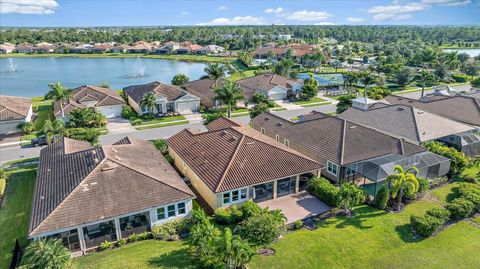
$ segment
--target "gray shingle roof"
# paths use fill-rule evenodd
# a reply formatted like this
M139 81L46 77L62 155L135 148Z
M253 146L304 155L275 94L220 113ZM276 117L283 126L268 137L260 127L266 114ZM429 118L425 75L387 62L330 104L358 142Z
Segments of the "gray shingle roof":
M237 83L243 88L256 91L257 90L263 90L268 92L277 86L282 87L286 89L291 89L293 85L298 82L286 77L272 73L265 73L256 76L242 79L238 80Z
M256 127L263 127L267 132L279 135L282 139L285 138L290 141L290 145L294 145L309 153L308 156L314 159L318 159L329 160L342 165L361 161L389 154L403 154L408 155L419 152L425 151L425 149L402 140L379 132L373 129L335 117L329 116L319 112L312 112L318 116L309 116L311 119L295 123L270 113L263 113L250 121Z
M31 106L32 102L30 98L11 96L0 95L0 121L18 120L23 119L27 116Z
M129 138L125 138L113 145L95 148L84 142L65 138L48 146L41 151L30 221L29 235L34 236L47 232L130 213L173 202L192 198L195 196L161 154L150 142Z
M153 92L154 94L164 96L169 102L174 101L186 95L187 93L179 87L174 85L165 84L155 81L150 83L138 85L134 85L130 86L124 88L124 92L130 97L138 104L140 103L143 97L146 93Z

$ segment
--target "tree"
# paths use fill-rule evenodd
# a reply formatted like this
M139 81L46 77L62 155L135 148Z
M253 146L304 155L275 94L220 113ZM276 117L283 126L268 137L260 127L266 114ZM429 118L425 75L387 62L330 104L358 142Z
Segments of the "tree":
M421 86L422 88L421 97L424 97L424 93L425 87L426 85L432 83L434 80L434 76L427 70L421 70L420 74L417 76L417 80Z
M410 68L406 67L397 72L396 75L397 84L401 86L404 90L406 86L407 85L411 82L412 78L412 72Z
M64 89L63 85L59 82L55 83L50 83L48 86L50 87L50 91L45 95L45 99L47 99L52 100L56 102L58 101L60 105L61 113L62 118L65 120L65 117L63 105L65 101L69 98L69 92L65 87Z
M238 59L246 65L247 67L252 65L253 61L253 57L252 53L248 52L240 51L238 53Z
M473 63L468 63L462 66L462 73L463 71L466 75L470 76L473 81L474 75L475 77L478 73L480 68L477 64Z
M384 98L386 96L390 94L390 91L386 89L379 87L374 87L370 89L367 94L368 97L375 100L380 100Z
M104 81L102 82L98 85L98 86L102 88L105 88L109 89L110 87L110 85L108 81Z
M433 48L429 47L420 51L420 58L423 63L428 67L429 67L434 63L437 61L438 54Z
M438 64L435 68L434 73L435 77L436 75L439 80L445 80L445 79L447 75L447 70L444 64Z
M376 78L373 75L368 69L364 69L363 71L359 73L359 78L360 82L364 85L364 97L368 96L367 95L368 87L376 82Z
M288 48L285 54L286 58L290 59L294 59L293 58L295 54L295 51L291 48Z
M221 110L214 110L212 111L208 111L207 113L203 113L202 116L204 126L205 125L207 125L217 119L223 117L225 117L225 112Z
M242 90L237 83L230 81L226 80L224 84L223 88L215 88L214 91L214 95L213 99L215 100L219 100L220 101L227 106L227 117L230 118L231 116L231 108L236 106L237 102L240 100L245 99L244 95Z
M418 170L416 167L410 167L405 170L401 165L395 165L394 170L395 174L388 175L386 179L386 183L392 188L391 193L393 199L397 198L397 211L401 211L401 204L403 196L406 195L410 196L414 194L418 191L419 187L419 183L416 177Z
M309 73L309 78L305 79L304 84L305 85L311 85L318 88L319 84L317 79L312 75L314 74Z
M68 126L72 128L95 128L105 126L106 122L106 119L104 115L98 112L93 111L89 108L77 108L70 111Z
M478 77L476 78L471 81L471 85L474 87L480 87L480 77Z
M252 95L252 101L257 104L263 103L267 101L268 99L266 95L259 92L257 92Z
M19 123L17 126L18 129L21 129L24 134L29 134L33 132L35 128L35 125L31 122L21 122L23 123Z
M243 268L246 263L251 260L254 253L252 248L246 241L242 240L240 236L232 234L231 228L226 227L223 232L222 239L220 242L219 249L224 263L226 263L226 267L229 269Z
M458 58L458 53L454 51L453 52L447 53L445 54L445 58L444 63L447 67L448 69L453 71L454 70L458 69L461 65L461 63L459 59Z
M388 187L384 185L380 188L380 189L375 196L374 200L374 204L377 209L383 210L386 208L390 195L390 191Z
M268 209L263 209L261 213L254 214L243 221L237 226L242 237L255 246L267 246L273 243L277 238L284 233L284 226L286 218L279 210L268 211Z
M270 110L267 104L265 103L259 103L261 104L257 104L250 109L250 118L252 118L252 119L264 112L269 112Z
M41 135L45 135L47 143L49 144L58 140L62 137L68 134L67 130L65 129L65 125L62 119L55 119L53 122L48 119L45 121L41 131L37 134L37 136Z
M64 247L62 241L58 239L40 239L32 241L26 248L22 261L22 263L25 267L34 269L39 268L44 268L61 269L66 268L70 265L71 257L70 253L68 249Z
M292 60L287 58L283 58L276 64L275 65L273 71L276 74L284 76L288 76L288 75L290 72L290 70L294 64Z
M435 141L429 142L423 145L431 152L442 156L450 159L450 175L458 175L462 173L468 165L469 161L463 152L460 152L454 148L446 146L440 142Z
M206 73L209 78L215 81L214 86L215 88L219 79L225 76L226 68L225 66L218 63L213 63L204 68L204 72Z
M140 106L150 114L153 113L155 106L155 96L153 92L149 92L144 94L140 102Z
M336 106L336 113L339 114L345 111L352 106L353 102L351 101L357 96L353 95L343 95L338 98L338 102Z
M331 68L332 67L335 68L335 72L337 72L339 67L340 69L343 66L341 61L337 60L336 60L330 63Z
M350 87L355 83L356 83L358 79L357 77L357 73L353 72L348 72L344 74L343 73L344 85L344 89L346 89L349 93L348 88L349 87Z
M185 74L176 74L173 78L171 82L174 85L178 86L182 86L188 82L189 82L189 79L187 75Z
M194 225L193 225L190 231L190 236L188 241L193 249L196 260L197 259L206 267L213 267L219 263L221 258L218 254L218 243L220 240L220 236L221 234L218 228L217 228L207 219Z
M351 207L359 204L365 201L365 194L363 190L359 188L355 185L351 183L345 183L340 186L340 189L338 193L339 205L339 206L344 208L346 215L349 216L351 215Z
M318 87L315 86L309 83L305 83L301 88L300 97L302 100L309 100L314 97L317 96L318 91Z

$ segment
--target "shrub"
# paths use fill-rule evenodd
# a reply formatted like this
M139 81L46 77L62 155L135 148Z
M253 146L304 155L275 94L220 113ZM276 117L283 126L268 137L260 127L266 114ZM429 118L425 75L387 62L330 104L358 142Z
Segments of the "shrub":
M142 122L142 120L138 118L134 119L131 121L132 126L133 125L140 125Z
M100 244L98 249L101 251L108 250L106 249L111 249L113 247L113 243L105 240L105 241Z
M450 217L450 213L447 209L443 208L433 208L427 211L426 210L426 215L429 216L442 220L443 222L444 223L448 221Z
M134 117L137 117L137 113L128 105L123 105L122 108L121 116L126 119L130 119Z
M0 178L0 198L4 196L5 191L6 187L6 178Z
M474 87L480 87L480 77L478 77L476 78L471 81L471 85Z
M258 204L250 200L243 203L240 208L242 212L244 218L247 218L253 215L258 214L264 211Z
M377 209L383 210L386 208L389 198L390 192L387 186L383 185L380 189L376 195L374 199L374 204Z
M77 108L72 110L69 114L69 118L68 125L74 128L94 128L101 127L106 125L106 118L103 114L94 111L89 108Z
M17 125L17 128L21 129L24 134L30 134L34 131L35 127L35 125L31 122L22 122Z
M131 234L128 238L128 241L131 242L135 242L141 240L140 237L140 235L136 233Z
M444 184L448 182L448 178L444 176L442 177L436 177L432 179L429 183L429 187L431 187L431 188L439 186Z
M267 102L266 103L269 108L272 108L276 106L276 104L274 100L267 100Z
M264 94L260 93L256 92L258 93L254 93L252 97L252 101L257 104L259 104L267 101L267 96Z
M218 208L215 210L213 218L215 222L219 224L226 225L237 223L243 219L243 212L236 206L238 205L234 205L228 208Z
M300 220L298 220L294 222L292 228L294 229L292 230L297 230L303 227L303 222Z
M468 82L468 77L467 75L459 74L452 74L452 79L456 81L454 82L463 83Z
M318 177L309 181L308 191L322 201L333 207L338 207L339 203L338 194L339 188L330 183L328 180L322 177Z
M460 194L460 197L465 199L473 203L475 207L475 210L480 213L480 186L475 184L465 183L464 183L460 185L458 189L458 193Z
M474 208L474 204L470 201L464 198L457 198L452 201L453 202L447 203L446 207L450 212L452 216L453 217L459 219L465 218L471 215L472 215Z
M164 156L167 161L169 164L173 164L174 162L173 158L169 155L166 155Z
M415 216L411 216L410 221L412 228L419 234L423 236L428 237L432 235L444 222L442 220L432 216L428 215L427 215L423 217Z
M154 139L156 140L152 140L152 142L157 149L164 155L166 155L168 151L168 145L165 139Z
M459 152L454 148L448 147L443 144L439 142L434 141L434 142L425 143L425 147L430 151L450 159L451 161L450 172L452 175L456 175L461 174L468 164L468 159L463 152Z
M417 180L419 184L419 189L418 191L419 193L427 191L429 187L429 183L427 179L423 177L418 177Z
M145 240L150 238L151 234L152 233L147 232L143 232L143 233L138 234L139 238L139 240Z
M284 233L284 227L285 219L280 216L279 211L274 210L264 214L255 214L245 219L238 227L241 236L255 246L266 246L272 244L280 235Z
M169 241L175 241L179 239L179 235L177 231L177 226L176 222L171 222L161 225L155 225L152 229L152 234L155 239L157 239Z
M123 239L118 240L116 243L117 246L120 247L126 244L127 243L127 239L121 238Z
M477 183L477 179L473 177L467 176L466 176L462 178L463 180L464 181L468 183L472 183L475 184Z

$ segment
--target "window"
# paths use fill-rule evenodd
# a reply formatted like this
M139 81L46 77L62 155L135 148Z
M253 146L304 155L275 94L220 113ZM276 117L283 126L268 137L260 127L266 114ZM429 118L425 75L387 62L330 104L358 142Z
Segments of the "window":
M232 192L232 202L238 201L239 199L239 192L240 191L236 190Z
M157 219L160 220L165 218L165 208L163 207L159 208L157 210Z
M262 126L261 129L260 129L262 134L265 134L265 130Z
M347 176L351 176L355 174L357 170L357 166L356 164L352 164L347 166L346 165L345 175Z
M172 217L176 215L175 209L175 205L169 205L167 208L168 217Z
M223 204L227 204L230 203L230 192L226 192L228 193L224 193L223 196Z
M186 212L185 203L181 202L183 203L179 203L178 206L178 214L185 214Z
M335 175L337 175L338 171L338 165L329 161L327 161L327 171L332 174Z
M241 189L241 193L240 198L243 200L247 198L247 189Z
M223 197L223 205L227 205L229 204L238 202L247 199L247 189L245 188L243 189L235 190L228 192L223 193L222 199Z
M289 147L289 140L285 139L284 140L284 145L288 147Z

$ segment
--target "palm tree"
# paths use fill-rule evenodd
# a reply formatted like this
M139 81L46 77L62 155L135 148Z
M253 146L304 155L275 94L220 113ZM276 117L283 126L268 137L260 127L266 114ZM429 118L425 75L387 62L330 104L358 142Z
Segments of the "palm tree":
M208 66L204 68L204 71L210 79L215 80L215 82L214 86L215 88L219 79L225 76L226 68L225 66L218 63L212 63L214 64L209 64Z
M28 268L52 268L59 269L66 268L70 265L71 257L69 250L63 246L62 240L56 239L40 239L32 242L28 245L26 249L24 254L22 263Z
M359 72L359 77L360 83L361 81L364 86L364 98L365 96L366 98L369 85L374 84L376 81L376 79L371 72L367 68L360 73Z
M448 53L445 55L445 59L444 62L446 65L450 70L454 70L458 69L461 65L461 61L458 58L458 53L455 51Z
M392 190L391 194L393 199L397 198L397 211L400 211L401 207L401 202L404 194L411 195L415 194L419 188L419 183L416 177L418 170L417 168L412 166L406 169L399 165L394 166L394 171L397 174L392 174L387 176L386 181L387 185L391 186Z
M419 83L420 83L422 87L421 96L423 99L426 84L433 82L434 78L434 76L427 70L421 70L420 74L419 74L417 79Z
M352 72L348 72L343 75L344 81L344 89L346 89L348 93L349 92L348 87L353 85L357 80L357 76L356 73Z
M148 113L153 113L155 106L155 95L153 92L149 92L145 94L144 94L140 102L140 106L148 111Z
M223 234L220 250L227 268L231 269L242 268L252 257L254 252L252 248L246 241L242 240L240 236L236 235L232 235L231 229L227 227L224 231Z
M45 120L44 124L40 133L46 136L47 143L49 144L53 142L57 141L67 133L64 122L62 119L55 119L53 122L47 119L48 120Z
M69 98L69 94L66 88L59 82L55 83L50 83L48 86L50 87L50 91L46 94L45 99L51 99L56 102L59 101L60 105L61 113L62 117L65 121L65 116L64 112L63 103Z
M364 201L365 199L365 195L363 191L355 185L351 183L346 183L342 184L338 193L339 205L339 206L343 207L347 216L351 216L351 207L356 205Z
M426 66L429 67L434 63L436 62L438 54L437 53L433 48L432 48L429 47L421 51L419 57L423 63L426 63Z
M227 81L226 81L223 87L224 88L218 88L214 89L214 100L220 100L222 103L227 105L227 117L230 118L231 116L231 110L232 106L235 106L239 100L241 100L245 98L243 94L242 90L235 82Z

